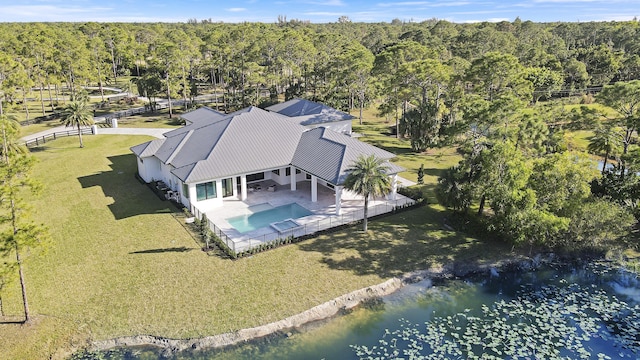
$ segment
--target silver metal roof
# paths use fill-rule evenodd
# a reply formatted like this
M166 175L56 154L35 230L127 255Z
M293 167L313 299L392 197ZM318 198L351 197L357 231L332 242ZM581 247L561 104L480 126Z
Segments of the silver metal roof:
M176 135L208 125L214 122L221 120L227 116L223 113L214 110L208 107L202 107L192 111L179 116L186 121L187 125L183 127L169 131L163 135L167 137Z
M184 119L191 124L205 124L209 123L213 120L220 119L226 117L226 114L216 111L208 107L205 106L179 116Z
M333 184L339 185L343 183L348 173L347 171L360 156L367 156L373 154L377 157L387 160L396 156L387 151L362 142L343 134L321 127L307 131L304 133L292 160L292 165L297 167L320 178ZM398 167L393 167L389 166L390 173L397 173Z
M141 158L146 157L153 156L163 143L165 139L157 139L153 140L131 147L130 149L134 154Z
M267 110L287 116L295 120L302 125L314 125L332 122L350 120L355 118L355 117L347 113L335 109L320 103L317 103L309 100L296 98L279 104L276 104L266 108Z
M199 118L197 126L193 123L183 128L166 133L166 138L152 141L132 147L131 151L140 157L154 156L164 163L173 165L175 169L171 172L187 184L270 170L291 165L333 184L342 184L346 175L346 171L360 155L374 155L387 160L396 156L392 153L362 142L343 134L321 127L310 130L301 125L292 122L290 118L254 107L250 107L222 117L212 112L211 119ZM402 168L389 163L391 173L398 173ZM206 113L201 111L199 116Z
M185 145L181 148L181 152L187 157L204 143L211 144L211 140L216 139L215 143L211 146L205 159L196 159L194 167L189 165L187 160L180 155L181 163L189 167L185 169L177 169L173 173L184 181L189 183L261 171L281 167L288 166L302 134L307 129L300 125L293 124L285 117L254 107L250 107L242 111L231 114L216 124L218 132L212 131L210 135L205 134L208 128L215 125L206 126L195 130L196 136L191 136Z

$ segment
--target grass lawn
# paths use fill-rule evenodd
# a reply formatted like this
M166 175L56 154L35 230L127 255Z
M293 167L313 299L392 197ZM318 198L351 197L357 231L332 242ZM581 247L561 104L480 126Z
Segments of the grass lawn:
M59 120L52 120L33 124L27 125L21 127L20 136L22 137L36 133L63 125Z
M175 210L134 178L137 163L128 148L150 138L135 136L85 136L85 149L78 148L76 137L47 142L48 148L35 154L39 161L34 174L45 186L43 194L32 201L34 219L49 226L53 241L45 254L28 256L25 268L31 310L35 317L34 324L26 326L0 322L0 359L36 359L62 356L71 348L81 346L88 341L137 334L150 334L175 338L198 337L226 332L272 322L300 312L350 291L382 282L389 277L450 262L488 262L502 258L511 251L510 246L497 242L469 238L459 233L443 230L443 212L439 206L427 206L373 221L367 234L356 227L234 261L206 255L171 212ZM370 139L390 148L395 144L400 154L400 164L409 168L407 178L424 162L429 176L424 179L431 186L439 168L450 166L452 154L438 154L418 156L402 150L406 145L388 137L377 138L372 135ZM6 314L13 318L21 313L18 282L14 281L2 294Z
M565 138L567 142L567 146L569 150L583 152L587 153L587 149L589 142L589 138L593 135L593 131L587 130L577 130L565 133Z
M118 127L141 128L176 128L182 126L182 122L177 115L183 112L174 110L173 118L169 118L168 109L164 109L157 112L151 113L145 113L132 116L122 117L118 119Z
M147 113L118 119L118 126L126 128L176 128L182 126L176 115L171 119L168 118L168 110L163 110L156 113ZM40 132L45 130L63 125L59 120L52 120L43 122L32 124L26 126L22 126L20 136L22 137Z

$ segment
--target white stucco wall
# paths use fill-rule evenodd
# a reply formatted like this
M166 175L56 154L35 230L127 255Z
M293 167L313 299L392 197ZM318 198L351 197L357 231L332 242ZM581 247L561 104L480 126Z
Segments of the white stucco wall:
M173 174L172 176L171 171L173 168L171 165L161 164L161 178L160 180L164 181L170 188L171 186L172 188L171 183L173 179Z
M160 162L157 158L153 157L148 157L146 158L137 158L138 170L139 175L144 181L148 183L157 180L163 180L161 171L160 166Z
M137 163L138 175L147 183L151 181L151 180L147 173L148 173L146 165L144 160L138 157L137 158Z
M288 174L287 176L286 173L288 167L281 167L283 168L279 168L280 175L279 173L279 175L270 171L269 173L270 175L270 179L274 181L280 185L284 185L292 183L291 182L291 178Z
M189 200L190 204L196 207L200 212L205 213L209 211L218 207L222 206L223 202L222 197L222 185L221 180L215 181L216 191L216 198L208 199L200 201L197 200L196 185L198 184L189 184L189 192L190 196Z

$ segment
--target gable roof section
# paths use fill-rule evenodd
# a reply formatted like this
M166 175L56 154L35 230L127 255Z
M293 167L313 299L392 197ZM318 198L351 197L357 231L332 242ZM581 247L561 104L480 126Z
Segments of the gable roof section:
M156 150L154 154L161 162L166 163L173 156L175 151L180 147L182 142L188 134L188 132L185 132L178 135L173 136L165 138L161 146Z
M183 127L169 131L165 133L165 137L169 137L200 128L211 124L220 120L224 119L227 115L214 110L208 107L202 107L193 111L180 115L181 118L185 120L188 124Z
M134 154L140 158L149 157L154 155L155 153L161 146L166 139L156 139L131 147L130 149Z
M300 124L305 126L333 122L351 120L355 118L355 117L349 114L330 107L323 104L303 99L296 98L285 102L267 107L266 109L289 117L296 120Z
M173 174L183 181L190 183L232 176L239 174L257 172L289 165L297 147L301 136L306 129L302 126L292 123L285 117L254 107L250 107L229 115L219 122L227 124L221 131L217 141L209 148L207 158L190 162L186 160L197 147L202 145L192 135L188 141L194 144L185 144L179 151L184 154L185 159L180 161L185 165L173 170ZM204 133L209 126L198 129L195 133ZM210 138L205 134L198 134L197 138L206 139ZM176 160L183 155L176 155Z
M229 125L232 118L224 118L224 119L189 131L185 133L176 135L173 137L182 138L183 143L181 147L176 149L175 153L170 160L170 164L177 168L207 159Z
M347 170L360 155L367 156L372 154L379 158L387 160L396 156L391 153L360 141L343 134L332 131L323 127L310 130L304 133L296 150L291 164L332 184L338 185L343 183L347 174ZM385 165L389 166L389 173L396 173L402 170L402 168L386 161Z
M226 114L217 111L205 106L181 115L180 117L184 119L191 124L208 124L215 120L220 119L226 117Z

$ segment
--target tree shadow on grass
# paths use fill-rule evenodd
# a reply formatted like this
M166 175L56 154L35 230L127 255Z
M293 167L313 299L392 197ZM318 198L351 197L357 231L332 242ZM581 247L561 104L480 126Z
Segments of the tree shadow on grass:
M424 174L428 176L439 177L441 176L444 170L443 169L433 168L424 168Z
M447 213L430 206L425 206L374 220L369 223L369 231L365 233L361 231L361 225L339 232L319 237L311 241L298 245L303 251L318 252L322 254L322 262L333 269L351 271L359 275L378 275L384 278L401 275L412 271L450 264L455 268L471 268L497 259L503 254L507 254L511 251L508 245L499 241L481 240L469 237L459 232L447 230L444 226Z
M108 206L116 220L144 214L171 213L179 210L172 202L160 200L152 191L149 187L137 180L135 176L137 170L136 157L132 154L109 156L111 170L97 173L77 178L83 188L88 188L96 186L101 187L105 196L113 199L113 203Z
M184 247L163 248L144 250L136 251L128 253L131 254L155 254L159 253L176 252L188 252L194 250L194 248L189 248L182 246Z
M385 141L377 140L370 140L366 142L368 143L382 149L383 149L392 153L396 155L410 155L416 153L412 149L401 145L401 144L390 143Z

